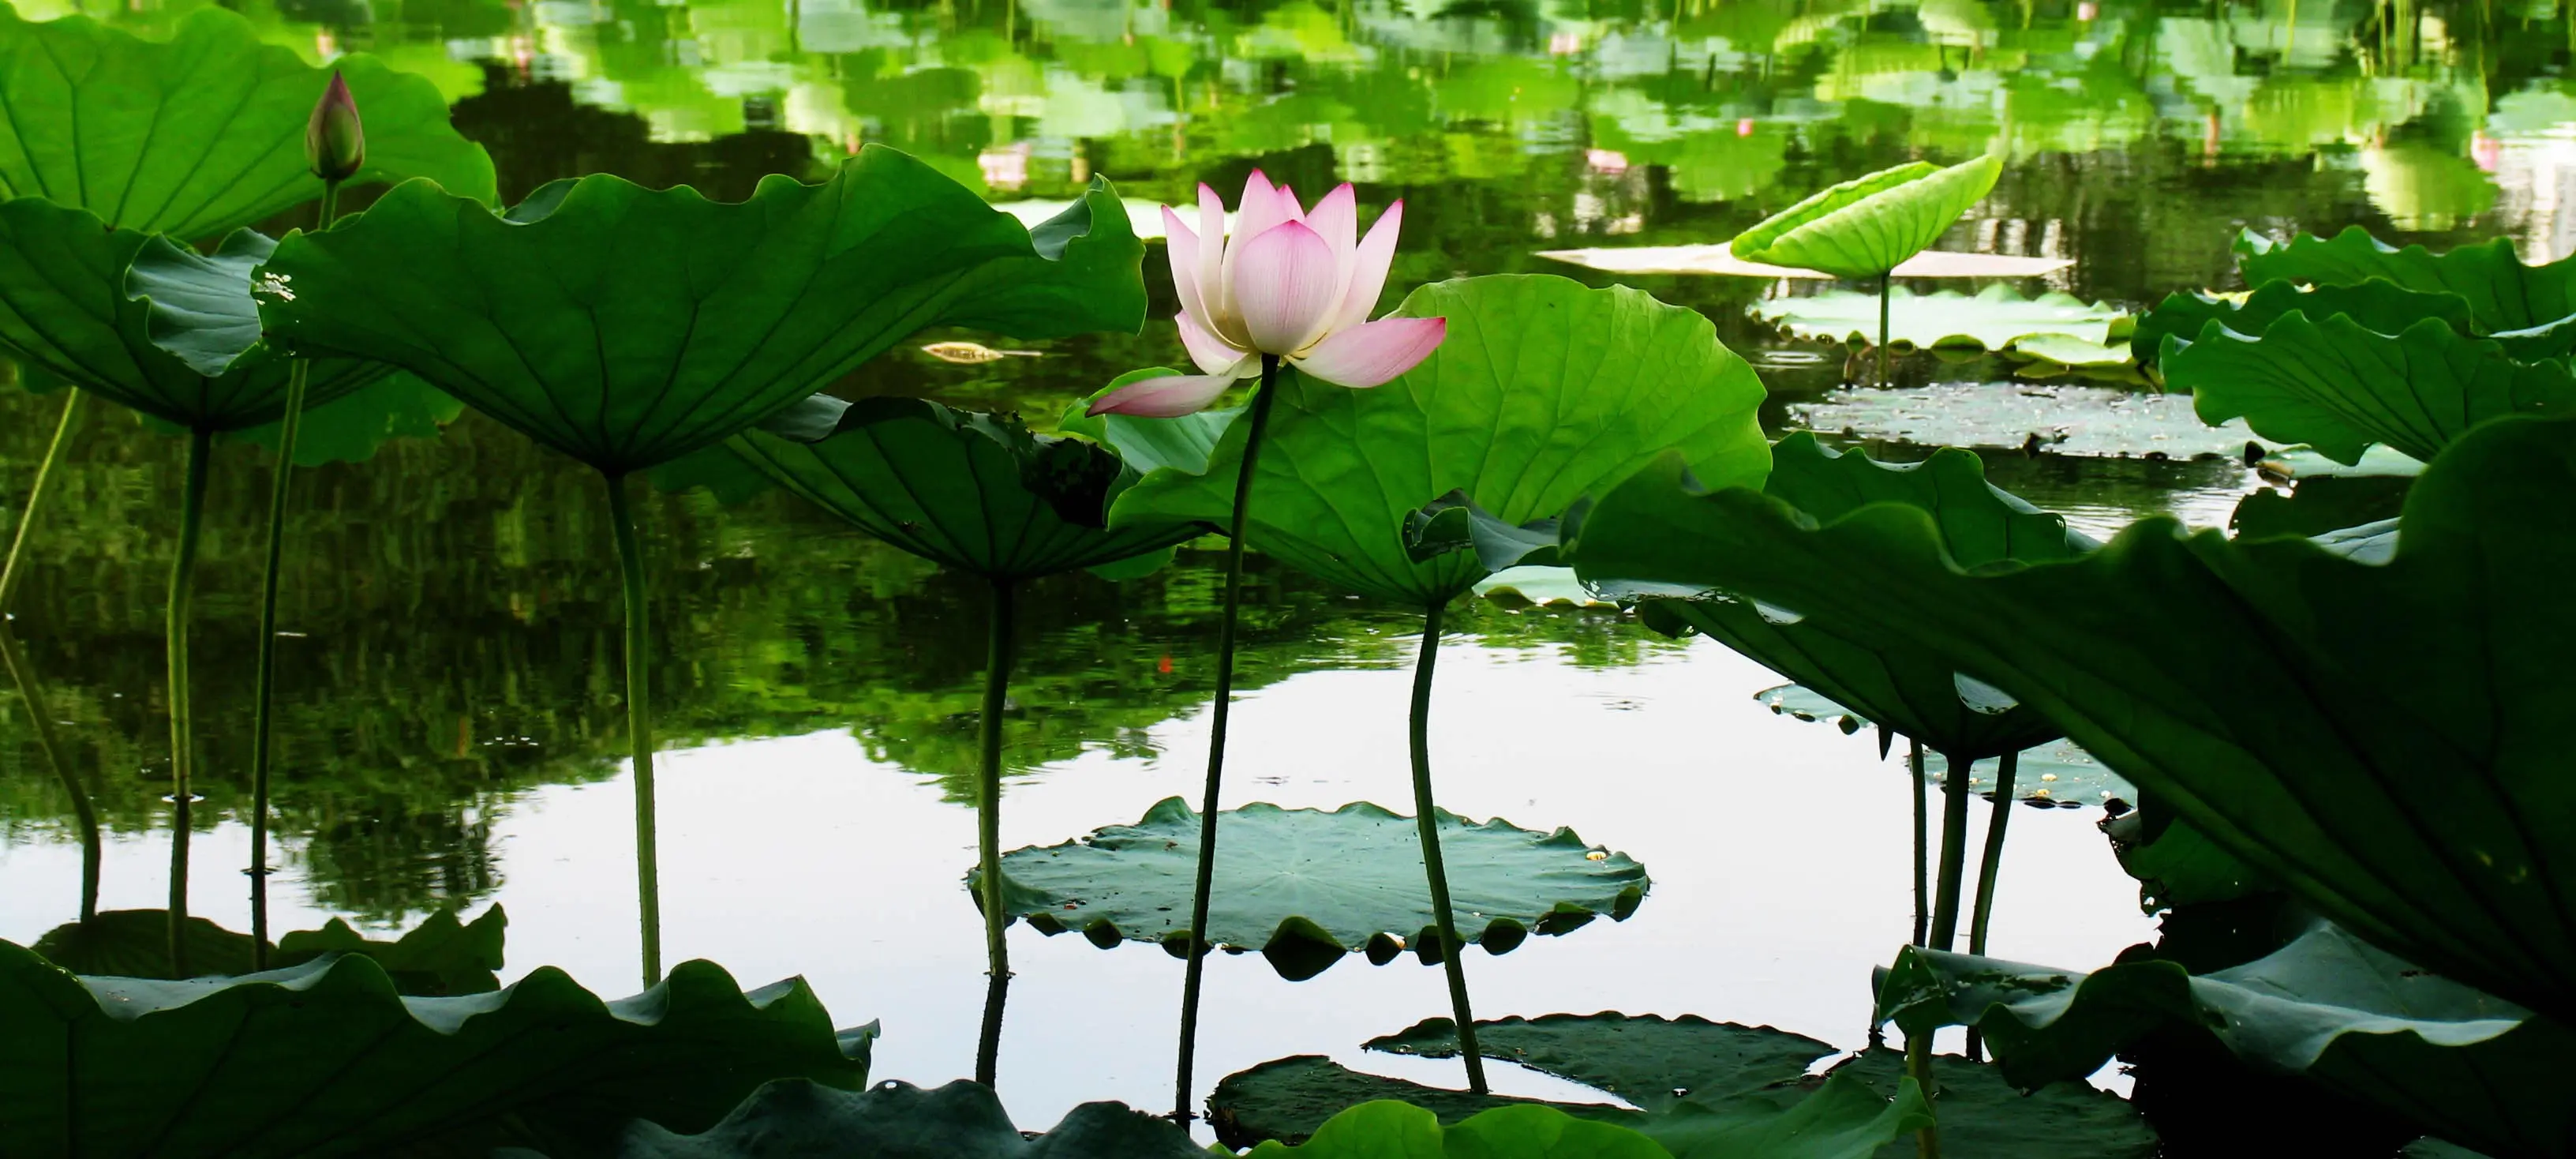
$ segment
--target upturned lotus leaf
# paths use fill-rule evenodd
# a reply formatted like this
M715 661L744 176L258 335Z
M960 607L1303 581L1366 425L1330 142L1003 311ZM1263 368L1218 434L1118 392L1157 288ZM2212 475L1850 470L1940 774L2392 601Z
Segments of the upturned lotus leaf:
M2576 257L2536 266L2521 262L2511 241L2501 238L2436 254L2424 245L2389 246L2355 225L2329 239L2301 232L2283 243L2246 229L2233 244L2242 277L2251 287L2279 281L2325 286L2358 286L2376 279L2417 293L2450 293L2462 298L2481 332L2519 331L2555 323L2576 314Z
M1878 278L1938 240L1959 217L1987 195L2001 174L2001 157L1989 154L1945 169L1926 162L1912 162L1829 187L1743 232L1729 245L1734 256L1748 261L1818 270L1848 279Z

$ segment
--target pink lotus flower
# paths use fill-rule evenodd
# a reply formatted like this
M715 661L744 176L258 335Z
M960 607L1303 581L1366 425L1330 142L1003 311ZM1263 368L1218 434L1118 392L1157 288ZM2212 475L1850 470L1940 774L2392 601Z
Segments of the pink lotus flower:
M1233 237L1224 237L1224 210L1218 194L1203 184L1199 190L1200 230L1194 233L1170 207L1164 207L1169 258L1182 309L1176 320L1190 357L1204 374L1140 380L1094 401L1087 413L1169 418L1205 409L1236 381L1260 376L1264 355L1280 358L1310 377L1349 388L1371 388L1401 375L1425 359L1445 338L1446 320L1393 317L1366 321L1385 284L1402 219L1401 201L1387 208L1363 240L1357 237L1355 194L1349 184L1340 185L1306 212L1289 187L1275 187L1257 170L1246 184Z

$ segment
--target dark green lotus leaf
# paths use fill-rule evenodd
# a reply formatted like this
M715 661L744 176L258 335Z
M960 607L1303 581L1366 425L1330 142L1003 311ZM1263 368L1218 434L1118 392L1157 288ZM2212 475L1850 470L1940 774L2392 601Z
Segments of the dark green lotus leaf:
M1655 1141L1641 1156L1677 1155L1681 1159L1865 1159L1931 1120L1920 1094L1910 1083L1901 1083L1893 1097L1877 1093L1857 1077L1810 1079L1793 1072L1771 1087L1732 1094L1721 1100L1681 1099L1653 1116L1606 1104L1553 1103L1445 1089L1350 1070L1320 1055L1274 1060L1224 1078L1208 1102L1220 1141L1234 1147L1259 1145L1251 1154L1301 1155L1332 1140L1335 1124L1375 1106L1406 1105L1417 1123L1415 1139L1429 1139L1424 1156L1445 1156L1431 1126L1445 1122L1453 1133L1481 1119L1499 1123L1520 1115L1534 1122L1576 1122L1635 1131ZM1498 1150L1461 1152L1472 1155L1555 1154ZM1566 1156L1627 1153L1584 1150ZM1364 1152L1413 1156L1416 1150Z
M1476 1022L1479 1047L1486 1058L1511 1062L1607 1092L1647 1112L1666 1112L1687 1098L1712 1105L1803 1077L1812 1062L1836 1052L1829 1044L1773 1028L1714 1022L1690 1014L1671 1019L1605 1012L1593 1015L1551 1014L1532 1019L1517 1017ZM1366 1041L1364 1049L1438 1059L1457 1058L1459 1047L1454 1020L1434 1017L1397 1033Z
M2247 229L2234 244L2241 274L2249 286L2282 281L2328 286L2357 286L2376 278L2419 293L2452 293L2463 298L2481 332L2515 331L2548 325L2576 314L2576 258L2533 267L2520 262L2511 241L2503 239L2463 246L2438 255L2421 244L2389 247L2356 225L2329 239L2302 233L2285 242L2275 242Z
M1972 295L1946 290L1920 295L1901 287L1890 288L1890 345L1897 348L2007 351L2044 336L2056 336L2099 347L2112 341L2125 324L2126 313L2105 303L2092 303L2055 291L2028 299L1999 281ZM1835 289L1804 296L1767 299L1752 306L1752 315L1797 337L1867 345L1877 341L1880 311L1877 293ZM2127 360L2115 347L2106 354L2087 357L2086 362ZM2034 342L2035 353L2055 345Z
M2562 1019L2576 1014L2576 923L2562 899L2576 892L2576 868L2559 854L2576 836L2576 783L2565 777L2562 743L2576 679L2564 658L2576 634L2576 606L2561 590L2576 557L2576 420L2511 417L2486 423L2455 441L2410 491L2393 561L2362 565L2295 538L2232 541L2214 530L2185 537L2170 519L2147 519L2090 556L1991 574L1967 573L1943 553L1938 525L1919 508L1875 504L1827 525L1750 490L1698 493L1670 459L1599 500L1570 534L1566 551L1582 575L1721 583L1839 627L1932 648L2063 725L2070 737L2231 854L2361 938L2459 981Z
M1105 527L1108 498L1126 465L1093 442L1033 434L1014 416L957 411L924 399L872 398L854 404L821 395L789 412L655 472L662 487L705 486L727 497L773 485L796 494L875 538L927 559L994 580L1026 579L1148 555L1204 533L1197 525L1143 525L1112 530Z
M28 196L0 201L0 345L43 373L155 418L182 427L229 431L272 423L283 413L290 360L258 347L221 375L207 377L153 342L151 303L128 298L124 279L130 263L157 240L137 231L107 228L90 213ZM316 409L389 373L389 366L344 358L318 360L308 383L308 405ZM266 240L246 241L236 235L235 245L260 245Z
M2229 518L2229 527L2240 539L2282 535L2310 537L2398 517L2413 478L2406 476L2321 476L2302 480L2290 489L2261 488L2247 494L2237 505Z
M2311 448L2300 446L2272 449L2254 463L2262 473L2273 478L2297 482L2329 477L2348 478L2412 478L2422 473L2424 462L2376 444L2355 464L2338 463Z
M1023 1138L990 1088L960 1080L927 1090L903 1082L886 1082L861 1091L841 1090L799 1078L764 1084L720 1122L698 1134L679 1134L647 1121L633 1124L614 1154L620 1159L1205 1159L1207 1153L1174 1123L1112 1102L1082 1103L1047 1133Z
M507 919L497 904L472 923L461 923L452 911L440 911L394 941L369 940L337 917L320 930L286 933L269 956L272 967L294 966L331 952L364 953L376 960L404 996L436 996L488 992L498 988ZM29 948L53 964L80 975L168 980L167 913L161 910L105 911L86 921L67 923L46 933ZM254 965L252 937L193 916L187 919L190 964L198 977L248 974Z
M2348 1097L2401 1114L2433 1133L2499 1156L2564 1156L2576 1147L2576 1107L2561 1095L2556 1063L2576 1042L2566 1027L2403 962L2332 926L2318 926L2261 960L2195 977L2173 962L2149 959L2124 962L2087 974L1916 948L1906 949L1881 983L1881 1014L1911 1028L1958 1024L1980 1027L2007 1080L2027 1086L2082 1078L2152 1030L2206 1033L2244 1060L2268 1071L2302 1075Z
M2477 335L2468 302L2456 293L2416 291L2377 279L2355 284L2306 287L2287 281L2266 282L2244 296L2179 292L2171 294L2139 320L2130 340L2133 354L2142 363L2152 363L2161 357L2165 335L2193 342L2213 320L2240 334L2260 334L2286 313L2296 311L2313 320L2345 314L2365 328L2383 334L2395 334L2422 320L2438 319L2463 336Z
M1247 1154L1251 1157L1299 1157L1303 1159L1458 1159L1469 1155L1483 1159L1668 1159L1669 1153L1654 1140L1620 1126L1578 1118L1548 1105L1497 1106L1446 1124L1434 1111L1395 1100L1380 1100L1349 1107L1321 1124L1303 1143L1263 1142Z
M713 203L687 187L655 191L606 174L548 187L506 218L424 183L407 183L325 233L290 235L258 272L261 316L270 340L306 353L336 353L394 363L509 426L612 475L655 466L716 443L797 402L918 330L937 325L969 326L1032 339L1142 325L1141 247L1106 183L1034 233L924 163L885 147L868 147L819 186L771 175L745 203Z
M2186 396L2083 385L2039 384L1947 383L1921 387L1836 390L1815 401L1791 404L1787 413L1791 427L1854 438L1884 439L1926 447L1991 448L2074 456L2131 456L2181 458L2243 455L2253 435L2241 422L2214 428L2200 420Z
M2372 443L2427 461L2471 426L2502 414L2576 412L2576 379L2562 361L2519 362L2495 342L2465 337L2439 318L2426 318L2394 334L2378 332L2343 314L2319 322L2292 310L2252 337L2212 321L2192 343L2170 338L2162 361L2168 387L2194 394L2196 414L2213 426L2241 417L2256 434L2275 442L2308 444L2329 457L2352 465Z
M2126 1100L2077 1079L2046 1084L2033 1091L2015 1088L1995 1066L1972 1063L1958 1056L1938 1055L1931 1060L1935 1088L1930 1107L1938 1120L1942 1154L1997 1159L2151 1159L2160 1152L2157 1137L2140 1112ZM1900 1098L1911 1085L1901 1052L1883 1048L1866 1050L1829 1071L1831 1078L1855 1080L1881 1099ZM1878 1155L1885 1159L1916 1156L1913 1138L1902 1136Z
M0 119L0 186L10 198L36 197L89 211L115 227L191 240L218 236L321 196L323 183L309 172L302 147L307 120L334 71L342 75L366 122L366 163L349 181L364 184L429 177L459 195L490 201L495 197L494 168L484 150L452 129L446 100L428 79L395 72L367 54L342 55L323 67L308 65L290 48L261 43L249 20L211 5L188 13L168 42L147 40L78 15L40 23L0 10L0 96L10 115Z
M365 1156L393 1154L478 1154L506 1142L543 1147L563 1159L598 1154L626 1121L644 1114L691 1131L716 1122L762 1081L798 1076L850 1087L864 1083L869 1029L838 1033L801 979L745 993L718 966L684 962L661 984L636 998L604 1003L552 968L540 969L503 991L465 997L401 998L382 969L362 954L327 956L299 966L229 979L177 981L74 977L15 944L0 947L0 1115L0 1136L30 1154Z
M1397 312L1407 316L1448 318L1447 340L1431 357L1397 380L1373 389L1354 390L1283 373L1253 487L1248 544L1302 570L1366 595L1415 606L1444 602L1467 591L1488 572L1470 552L1414 560L1402 540L1406 519L1425 503L1452 492L1511 523L1557 514L1588 490L1607 484L1671 447L1707 479L1757 482L1770 460L1756 420L1763 389L1749 366L1718 342L1708 318L1624 287L1594 289L1553 276L1509 275L1465 279L1419 287ZM1111 524L1228 522L1248 424L1232 424L1200 473L1176 467L1154 471L1115 500ZM1109 440L1125 456L1130 447L1111 426Z
M2105 820L2102 826L2124 871L2140 882L2140 908L2149 914L2171 909L2232 901L2275 888L2244 862L2215 844L2188 823L2177 821L2151 796L2145 796L2131 812Z
M1730 243L1730 252L1739 259L1816 270L1852 279L1879 277L1930 245L1991 190L2001 173L2001 157L1989 154L1945 169L1917 161L1832 186L1746 230Z
M1223 814L1207 935L1210 944L1235 950L1259 949L1283 977L1302 981L1362 949L1381 965L1409 943L1428 961L1436 959L1437 938L1423 936L1433 925L1414 820L1362 802L1328 812L1255 803ZM1104 948L1123 940L1156 941L1177 955L1185 952L1201 817L1177 796L1158 803L1136 825L1106 827L1079 841L1012 851L1002 858L1006 898L1016 916L1049 935L1076 928ZM1531 932L1560 936L1602 915L1625 921L1650 887L1644 869L1627 856L1588 845L1566 828L1549 835L1514 827L1500 818L1475 824L1442 811L1437 817L1460 936L1498 955L1517 947Z

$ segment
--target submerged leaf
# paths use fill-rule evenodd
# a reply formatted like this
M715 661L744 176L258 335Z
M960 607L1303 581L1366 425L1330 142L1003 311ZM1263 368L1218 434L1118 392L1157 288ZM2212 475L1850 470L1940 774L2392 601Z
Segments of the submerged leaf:
M604 1003L548 967L495 994L451 998L400 998L381 969L366 956L345 955L240 978L179 982L73 977L16 945L0 945L0 1076L0 1135L35 1154L346 1155L479 1154L503 1142L545 1146L562 1159L591 1154L628 1119L645 1114L690 1130L715 1121L764 1079L799 1076L852 1087L865 1081L868 1031L838 1034L801 980L743 993L721 969L705 962L682 963L663 983L636 998Z
M1749 366L1718 342L1707 318L1626 288L1594 289L1557 277L1509 275L1437 283L1413 291L1398 314L1448 319L1448 339L1424 363L1382 387L1355 391L1283 371L1254 481L1249 546L1356 592L1412 606L1442 603L1465 592L1490 571L1468 552L1416 561L1403 543L1404 522L1423 504L1452 492L1512 523L1557 514L1587 490L1616 479L1671 447L1706 477L1737 483L1758 480L1769 459L1756 419L1763 389ZM1230 424L1201 472L1175 467L1153 472L1115 501L1112 525L1157 521L1227 522L1249 424ZM1111 424L1108 439L1125 456L1133 445Z
M927 1090L900 1082L886 1082L861 1091L841 1090L799 1078L763 1084L720 1122L696 1134L675 1133L649 1121L633 1124L614 1153L618 1159L1205 1159L1206 1154L1174 1123L1109 1101L1076 1106L1050 1132L1023 1138L990 1088L960 1080Z
M2558 589L2576 559L2576 418L2492 420L2453 442L2408 494L2396 558L2382 565L2354 563L2298 538L2231 541L2214 530L2186 537L2170 519L2147 519L2088 557L1994 574L1967 573L1945 556L1932 518L1916 508L1877 504L1825 526L1749 490L1696 494L1671 459L1603 497L1570 536L1567 553L1583 576L1717 582L1848 630L1902 640L1940 652L2064 726L2071 737L2226 850L2360 937L2467 984L2563 1018L2576 1012L2576 929L2562 900L2576 885L2558 849L2575 839L2560 741L2576 684L2564 656L2576 640L2576 606Z
M2124 313L2117 308L2055 292L2027 299L2000 282L1971 296L1948 290L1919 295L1902 287L1891 287L1889 305L1890 345L1899 349L1959 348L2004 351L2047 336L2061 336L2105 351L2084 355L2084 362L2127 362L2125 353L2106 347ZM1798 337L1867 345L1877 342L1880 305L1877 294L1834 290L1807 296L1770 299L1754 305L1753 315ZM2042 344L2034 356L2053 348L2073 356L2065 347Z
M1430 899L1425 887L1416 821L1361 802L1328 812L1254 804L1222 814L1207 938L1212 945L1238 950L1259 948L1284 978L1310 978L1363 948L1381 965L1409 944L1428 961L1438 960ZM1185 953L1201 818L1177 796L1157 804L1136 825L1107 827L1078 842L1015 850L1003 856L1004 895L1014 915L1050 935L1074 928L1105 947L1124 939L1162 943L1175 954ZM1650 886L1644 869L1624 854L1601 856L1568 829L1546 834L1516 828L1501 819L1475 824L1444 812L1437 816L1460 937L1499 955L1518 946L1531 933L1564 934L1602 915L1625 921Z
M1042 338L1092 330L1134 330L1142 321L1141 249L1105 184L1035 234L919 160L872 145L817 186L771 175L746 203L712 203L687 187L654 191L606 174L548 187L506 218L420 182L397 187L363 214L322 233L289 236L260 270L261 314L271 340L303 352L335 352L393 362L521 432L611 475L652 467L719 442L788 407L922 328L952 324Z
M2316 321L2293 310L2280 316L2256 335L2241 334L2214 320L2189 344L2169 337L2163 362L2168 387L2193 393L2196 413L2212 426L2242 417L2256 434L2279 443L2305 443L2338 462L2355 464L2368 446L2379 443L2414 458L2428 460L2470 427L2501 414L2576 412L2576 380L2562 361L2517 362L2495 342L2464 337L2440 318L2425 318L2394 334L2372 330L2347 314Z
M1745 231L1731 242L1731 251L1737 258L1784 266L1815 269L1844 278L1877 278L1938 240L1959 217L1987 195L2001 174L2001 157L1990 154L1944 169L1919 160L1829 187Z
M365 163L349 180L360 185L429 177L458 195L488 202L495 197L493 165L483 149L452 129L446 100L428 79L399 73L365 53L338 57L325 67L308 66L292 49L262 43L251 23L232 11L210 6L188 12L169 41L148 40L80 15L40 23L0 10L0 99L9 111L0 131L0 189L90 211L113 227L194 240L222 235L322 195L298 147L316 98L336 71L364 111L368 141Z
M1108 497L1124 466L1117 457L1089 442L1031 434L1016 418L958 411L922 399L875 398L851 404L818 395L811 415L803 408L669 465L655 475L663 487L705 486L730 499L775 483L877 539L932 561L994 580L1019 580L1112 563L1159 551L1204 532L1191 523L1105 529Z
M2548 324L2576 315L2576 257L2534 267L2520 262L2511 240L2501 239L2459 247L2438 256L2421 244L2392 248L2355 225L2329 239L2302 233L2278 243L2248 230L2241 233L2234 246L2242 275L2249 286L2282 281L2328 286L2358 286L2375 278L2417 293L2451 293L2463 299L2483 332L2515 331Z
M2027 1085L2080 1079L2152 1032L2206 1033L2246 1062L2272 1072L2299 1074L2358 1101L2399 1113L2425 1129L2498 1156L2560 1156L2576 1141L2576 1108L2558 1093L2557 1063L2576 1043L2576 1034L2553 1022L2409 965L2331 926L2319 926L2262 960L2193 977L2176 963L2150 959L2125 962L2086 974L1916 948L1905 950L1882 984L1882 1014L1912 1027L1958 1024L1978 1026L2008 1080Z

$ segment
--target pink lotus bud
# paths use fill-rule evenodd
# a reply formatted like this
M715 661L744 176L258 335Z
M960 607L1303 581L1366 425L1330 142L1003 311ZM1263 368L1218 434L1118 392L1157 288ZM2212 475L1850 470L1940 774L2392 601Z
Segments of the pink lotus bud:
M326 91L315 107L308 122L305 144L309 168L316 176L331 182L343 181L355 175L364 164L365 150L363 127L358 109L341 75L336 70Z

